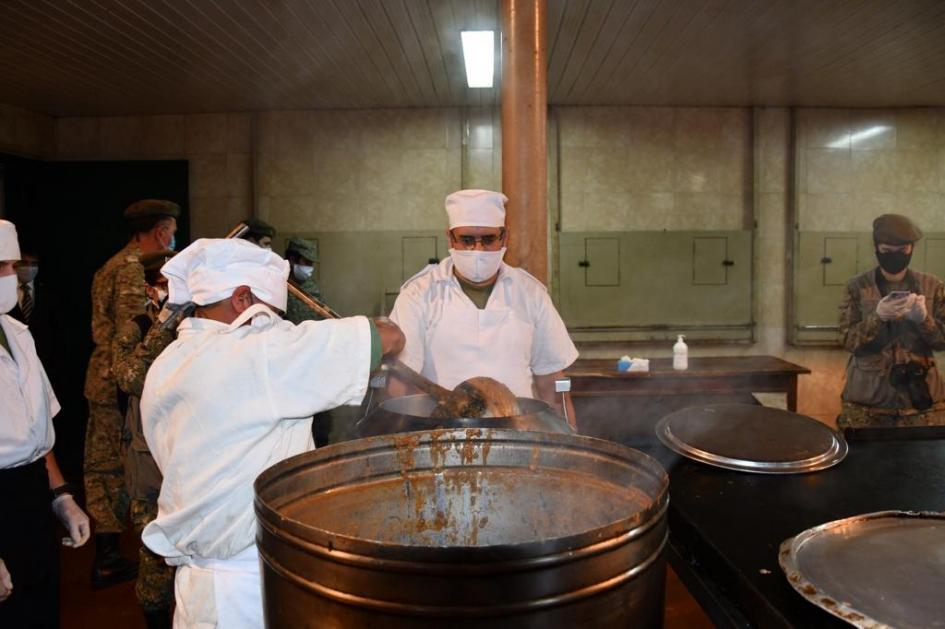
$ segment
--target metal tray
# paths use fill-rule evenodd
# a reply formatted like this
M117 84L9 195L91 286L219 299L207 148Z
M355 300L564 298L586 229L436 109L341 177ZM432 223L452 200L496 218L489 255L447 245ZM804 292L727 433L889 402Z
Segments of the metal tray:
M857 627L868 628L928 629L945 627L945 513L882 511L835 521L809 529L783 542L780 547L779 562L791 585L810 602Z
M817 420L791 412L757 405L741 404L716 404L686 408L661 418L656 427L656 434L662 443L672 450L691 459L711 465L733 470L767 474L785 474L811 472L828 468L839 463L847 454L847 445L842 435Z

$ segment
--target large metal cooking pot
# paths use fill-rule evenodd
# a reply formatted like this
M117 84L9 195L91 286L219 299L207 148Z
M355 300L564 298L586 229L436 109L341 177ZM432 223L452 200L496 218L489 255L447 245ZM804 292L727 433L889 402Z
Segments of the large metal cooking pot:
M540 400L528 398L517 398L521 414L516 416L496 418L459 418L439 419L429 417L436 405L436 400L425 394L419 394L388 399L356 424L353 430L354 438L444 428L486 428L501 429L508 428L569 434L573 434L573 430L566 420L553 412L548 404Z
M640 452L615 443L579 436L511 430L465 429L416 432L344 442L288 459L262 472L255 485L266 621L269 628L414 627L596 627L659 626L662 620L668 477L657 462Z

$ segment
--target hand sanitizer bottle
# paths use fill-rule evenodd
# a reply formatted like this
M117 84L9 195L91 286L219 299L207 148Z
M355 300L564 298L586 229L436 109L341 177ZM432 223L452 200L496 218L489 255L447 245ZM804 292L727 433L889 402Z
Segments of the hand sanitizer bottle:
M673 347L673 368L676 370L686 370L688 367L688 347L684 341L684 335L680 334L676 342Z

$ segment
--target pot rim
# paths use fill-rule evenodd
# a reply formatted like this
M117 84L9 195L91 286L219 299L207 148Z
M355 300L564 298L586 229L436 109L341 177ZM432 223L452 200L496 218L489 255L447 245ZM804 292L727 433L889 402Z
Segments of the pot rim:
M378 436L343 442L291 457L265 470L254 482L255 504L260 538L264 529L295 544L316 545L339 557L354 561L359 557L399 562L434 564L440 563L489 564L494 566L497 560L523 564L523 570L543 567L535 558L548 557L551 562L556 557L567 558L567 554L594 548L606 541L626 538L624 543L629 543L665 516L669 498L667 473L657 461L645 453L617 443L585 436L503 429L438 429ZM465 440L488 441L494 446L501 443L515 443L523 447L544 445L584 452L590 451L625 464L629 463L655 478L658 489L645 509L598 527L563 536L512 544L464 546L460 545L439 546L399 544L366 539L334 532L288 517L272 506L261 495L270 486L300 468L340 461L352 456L363 457L373 452L397 449L396 440L408 436L419 437L416 448L435 441Z

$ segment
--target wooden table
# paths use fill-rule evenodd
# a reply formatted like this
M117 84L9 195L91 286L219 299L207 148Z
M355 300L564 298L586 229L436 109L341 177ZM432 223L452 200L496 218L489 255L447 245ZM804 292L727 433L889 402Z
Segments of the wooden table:
M571 378L571 394L573 398L590 397L696 395L712 395L741 394L757 392L782 392L787 394L787 409L793 411L797 409L797 375L812 373L809 369L772 356L727 356L723 357L689 357L689 370L677 371L672 368L672 358L650 359L650 372L619 372L616 368L616 360L594 359L579 359L564 373Z

